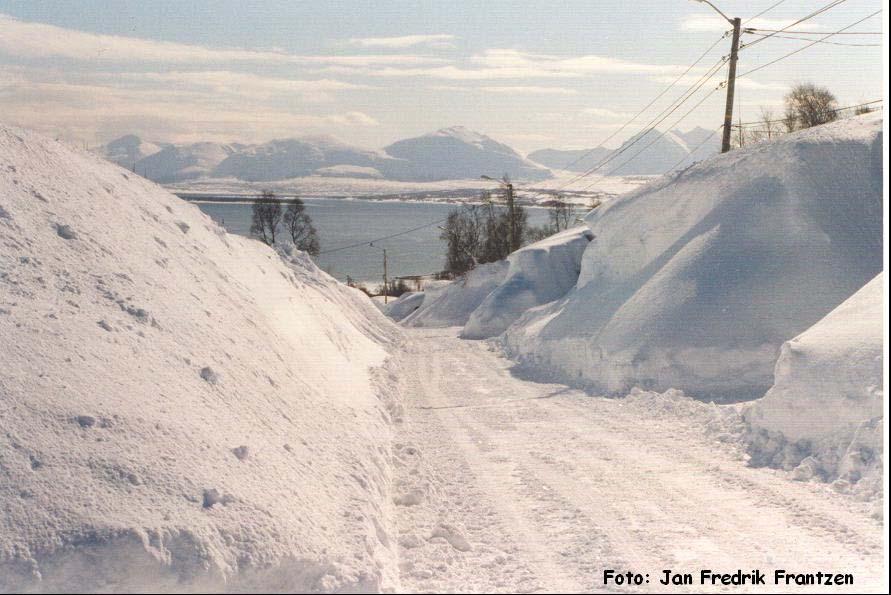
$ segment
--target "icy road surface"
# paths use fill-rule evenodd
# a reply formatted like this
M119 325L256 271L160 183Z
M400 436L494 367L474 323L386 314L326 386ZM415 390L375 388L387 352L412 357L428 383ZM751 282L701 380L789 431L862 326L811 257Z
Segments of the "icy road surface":
M657 582L663 569L698 574L705 567L721 572L758 569L767 573L769 592L775 568L793 572L841 571L855 575L854 591L876 591L882 584L882 531L874 503L861 503L822 484L794 482L787 473L748 467L732 430L732 411L686 400L645 394L625 399L596 398L563 386L525 381L511 373L512 364L486 343L456 339L457 329L407 329L410 338L400 364L406 375L404 420L396 446L396 495L401 583L405 591L627 592L635 588L603 586L603 569L649 573L651 583L636 590L676 592L686 587L664 587ZM817 590L845 591L846 587L825 587ZM728 590L747 591L752 588L723 587ZM703 591L696 583L689 591Z

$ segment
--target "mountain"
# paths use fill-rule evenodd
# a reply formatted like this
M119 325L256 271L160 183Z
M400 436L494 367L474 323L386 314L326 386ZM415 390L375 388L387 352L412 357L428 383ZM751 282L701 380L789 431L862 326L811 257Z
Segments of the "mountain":
M102 154L106 159L124 167L131 168L139 161L162 150L163 147L157 144L142 141L138 136L130 134L119 138L107 144L102 150Z
M274 181L308 176L378 178L410 182L458 179L477 179L484 174L496 177L506 174L513 179L539 180L551 177L549 170L526 159L510 147L481 134L462 127L451 127L421 136L398 141L381 150L371 150L347 144L329 136L280 139L253 145L211 143L155 145L141 141L138 136L128 135L111 142L98 151L107 159L134 170L145 177L160 183L180 182L200 178L231 178L254 182Z
M699 126L686 132L675 130L663 134L660 138L656 138L661 132L650 129L631 138L616 150L599 147L592 149L573 150L543 149L528 154L529 159L552 169L563 169L575 172L585 172L603 162L604 164L599 171L604 174L621 175L648 175L661 174L673 168L688 165L717 153L720 145L720 138L712 132Z
M212 173L212 177L231 177L248 181L272 181L307 176L316 173L323 175L340 166L364 168L362 177L380 177L374 174L377 165L388 158L378 152L351 146L332 137L323 136L298 139L285 139L275 140L259 145L251 146L230 155L217 166ZM332 171L343 172L343 168ZM333 175L344 176L342 172Z
M550 149L543 149L532 152L526 157L533 161L549 168L577 172L582 172L595 167L613 151L603 147L598 147L593 149L566 150Z
M459 125L414 138L402 140L387 146L384 150L387 154L402 161L395 163L389 163L389 178L410 181L436 181L440 180L478 178L484 174L494 177L506 174L513 179L539 180L552 177L548 170L526 159L510 147Z
M208 142L200 142L186 145L168 145L161 150L138 161L135 166L136 172L147 178L160 183L176 182L205 177L215 170L218 165L231 155L239 150L240 145L230 145Z

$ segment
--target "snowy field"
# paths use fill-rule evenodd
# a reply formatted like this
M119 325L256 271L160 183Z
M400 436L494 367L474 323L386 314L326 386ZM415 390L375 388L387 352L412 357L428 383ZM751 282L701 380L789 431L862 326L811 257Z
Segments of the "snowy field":
M483 191L498 191L498 183L480 179L448 180L433 182L404 182L376 179L312 176L279 181L261 182L247 182L236 179L205 178L165 185L168 190L180 195L217 197L226 196L257 196L264 190L270 190L283 195L295 195L307 198L361 198L373 200L403 200L437 202L454 202L477 201ZM544 181L524 183L520 181L515 184L517 201L528 204L541 204L553 199L556 192L566 200L581 205L588 205L594 199L607 199L640 186L651 178L646 176L594 176L591 187L581 191L562 191L563 187L579 174L572 172L554 171L555 177ZM581 187L577 184L571 188Z

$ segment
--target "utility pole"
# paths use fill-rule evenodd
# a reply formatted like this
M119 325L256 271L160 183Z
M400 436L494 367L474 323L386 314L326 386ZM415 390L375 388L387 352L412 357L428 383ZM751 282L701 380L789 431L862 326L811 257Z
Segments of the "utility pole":
M389 291L388 280L388 271L387 250L383 248L383 264L384 290L385 304L389 303L388 302L388 295Z
M741 29L741 20L739 17L732 19L733 29L731 50L729 62L729 66L723 134L722 145L722 153L727 153L730 149L730 144L732 125L736 71L737 65L739 44Z
M722 147L721 153L727 153L730 149L730 145L732 129L733 108L736 72L741 28L741 18L730 18L708 0L694 0L708 5L714 10L733 27L731 51L729 58L729 66L728 79L726 84L727 90L723 130Z
M497 180L486 175L482 175L481 179L492 181L496 181L505 189L506 199L508 209L509 237L509 242L510 252L513 252L519 248L516 236L516 214L514 204L514 189L506 173L501 180Z
M510 251L512 252L518 249L519 247L516 242L516 225L513 187L512 183L507 182L505 177L504 187L505 186L509 217L509 239Z
M372 243L369 243L369 246L381 249L383 252L383 291L386 305L388 302L388 268L387 249L376 246Z

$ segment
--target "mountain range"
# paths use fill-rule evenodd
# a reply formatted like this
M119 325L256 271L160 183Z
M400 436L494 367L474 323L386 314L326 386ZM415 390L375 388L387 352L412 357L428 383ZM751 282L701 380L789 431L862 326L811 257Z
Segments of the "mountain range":
M529 154L528 159L551 169L562 169L575 172L584 172L603 164L598 171L606 175L652 175L661 174L673 168L686 165L717 153L720 146L720 137L699 126L686 132L675 130L663 133L650 129L631 138L614 150L601 147L576 150L542 149Z
M483 174L498 176L505 174L515 180L543 180L551 177L550 170L528 160L509 146L462 127L451 127L418 137L398 141L380 150L371 150L350 145L329 136L280 139L260 144L230 144L203 142L187 144L153 143L144 141L135 135L126 135L98 149L104 157L159 183L172 183L204 178L231 178L254 182L271 181L310 176L376 178L415 182L478 178Z
M509 146L461 126L455 126L420 136L395 142L379 150L367 149L348 144L330 136L313 136L272 140L261 144L201 142L185 144L149 142L131 134L117 139L97 149L105 158L159 183L176 183L205 178L224 178L255 182L266 182L311 176L383 179L410 182L429 182L460 179L477 179L483 174L495 177L505 174L515 180L538 181L552 177L551 169L565 169L578 172L587 170L616 153L604 172L617 175L660 174L677 163L704 157L716 151L717 141L704 147L691 158L691 151L705 141L710 133L700 128L685 133L673 131L658 137L653 130L645 132L641 141L631 139L618 149L569 150L547 149L536 151L525 157ZM643 153L636 154L652 142Z

